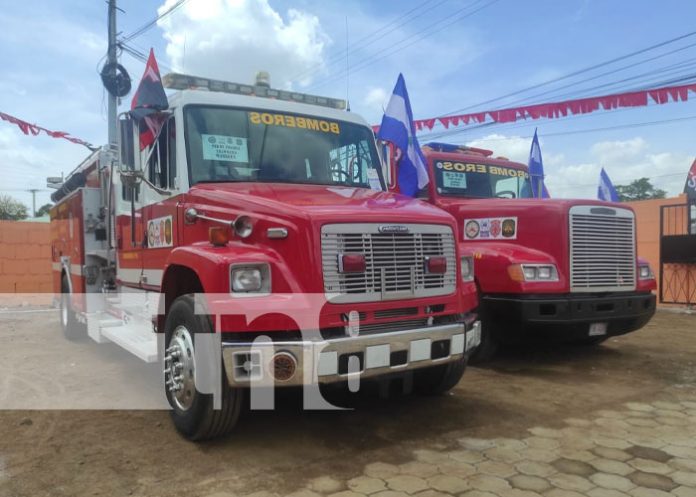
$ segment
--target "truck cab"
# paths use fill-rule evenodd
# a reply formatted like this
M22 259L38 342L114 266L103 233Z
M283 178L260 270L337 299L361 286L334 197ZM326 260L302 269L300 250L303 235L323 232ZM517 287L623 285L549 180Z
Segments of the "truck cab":
M113 341L146 360L156 361L158 337L166 392L176 429L195 441L227 434L236 422L245 392L256 385L279 387L404 378L421 390L440 393L454 387L463 374L469 353L478 345L480 336L472 260L459 254L456 219L438 207L387 191L372 130L362 118L344 110L345 102L273 89L264 84L244 85L172 73L163 78L164 86L177 91L169 96L169 110L150 117L148 122L122 121L119 158L107 150L96 152L70 175L85 177L64 191L54 210L54 281L61 300L64 329L84 321L89 336L98 341ZM202 338L218 337L223 383L220 408L195 382L205 364L197 355ZM153 316L144 318L121 301L134 295L156 296ZM142 133L152 132L157 123L153 143L141 148ZM84 221L88 214L101 228L88 231ZM106 296L99 304L81 294Z
M492 151L455 145L433 143L422 147L431 181L418 196L454 216L458 223L462 253L473 253L480 300L479 312L482 320L482 342L474 357L478 361L491 359L500 343L516 343L533 333L548 339L597 345L611 336L628 333L644 326L655 313L655 278L648 264L636 257L636 224L633 209L624 205L593 200L533 198L528 166L500 157L495 158ZM395 165L392 158L390 177Z

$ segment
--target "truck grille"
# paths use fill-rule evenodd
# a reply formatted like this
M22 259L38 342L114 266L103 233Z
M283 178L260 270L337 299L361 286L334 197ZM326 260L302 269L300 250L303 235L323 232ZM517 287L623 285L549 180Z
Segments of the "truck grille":
M392 225L363 224L334 224L322 226L321 244L325 294L331 302L361 302L444 295L454 293L456 286L457 265L454 236L451 227L436 225L401 224L396 231ZM365 255L366 269L365 273L343 274L338 272L338 256L345 253L357 253ZM443 274L428 274L425 270L425 259L430 256L444 256L447 260L447 272Z
M634 214L630 210L596 206L575 206L570 209L570 271L571 277L570 288L572 292L630 291L635 289L636 281L635 226Z

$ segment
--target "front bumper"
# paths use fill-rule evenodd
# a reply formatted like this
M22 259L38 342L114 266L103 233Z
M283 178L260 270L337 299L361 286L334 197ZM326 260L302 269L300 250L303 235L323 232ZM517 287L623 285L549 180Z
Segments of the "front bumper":
M498 324L515 325L516 330L533 328L561 333L586 335L590 324L595 323L607 323L607 335L619 335L639 329L651 319L656 310L656 296L651 293L619 293L602 295L579 295L573 294L556 297L551 295L542 295L525 297L515 296L486 295L482 297L482 313Z
M273 342L266 336L250 342L222 342L222 357L229 384L236 387L259 386L297 386L307 384L324 384L338 382L358 377L364 379L403 372L452 362L467 356L480 342L480 322L471 317L463 322L395 332L378 333L361 336L325 339ZM288 366L295 369L291 377L279 378L278 365L286 375ZM275 361L278 355L282 356L279 366Z

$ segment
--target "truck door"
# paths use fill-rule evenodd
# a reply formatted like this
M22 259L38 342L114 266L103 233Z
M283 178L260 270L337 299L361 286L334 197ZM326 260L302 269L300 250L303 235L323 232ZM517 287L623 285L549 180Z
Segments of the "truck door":
M140 258L142 265L141 287L148 290L159 291L161 285L164 267L170 252L176 244L177 231L176 208L179 201L177 178L176 155L177 133L175 116L171 116L164 123L157 140L148 150L149 158L146 165L145 175L149 181L159 189L159 191L142 184L143 193L142 218L143 234L142 257Z

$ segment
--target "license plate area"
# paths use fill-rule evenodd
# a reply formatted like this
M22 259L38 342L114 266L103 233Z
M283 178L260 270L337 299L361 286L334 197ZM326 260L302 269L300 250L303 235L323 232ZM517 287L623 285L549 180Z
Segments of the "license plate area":
M607 334L607 323L592 323L589 327L589 331L588 335L592 337L593 336L603 336Z

